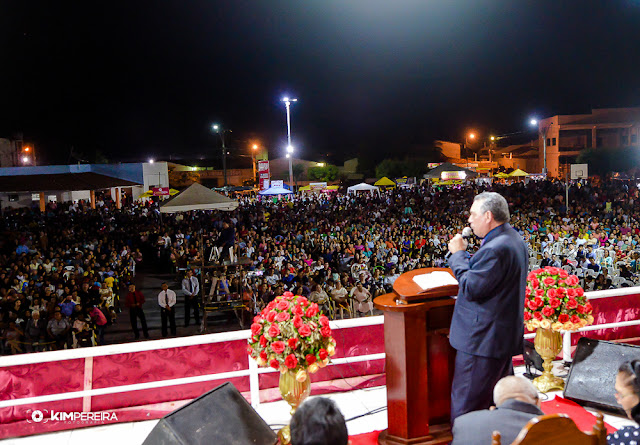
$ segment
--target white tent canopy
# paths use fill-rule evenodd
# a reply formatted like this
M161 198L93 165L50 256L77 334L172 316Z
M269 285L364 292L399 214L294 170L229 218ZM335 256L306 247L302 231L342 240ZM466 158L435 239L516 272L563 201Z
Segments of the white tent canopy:
M165 213L171 213L195 210L217 210L230 211L235 210L238 206L238 201L233 200L206 187L198 183L193 183L190 187L166 202L160 208L160 212Z
M363 182L363 183L358 184L347 188L347 194L352 193L356 194L354 193L361 191L367 191L371 193L372 194L376 191L379 195L379 187L372 185L367 184Z
M270 188L269 188L259 192L260 195L276 195L289 194L293 193L292 191L283 187L272 187Z

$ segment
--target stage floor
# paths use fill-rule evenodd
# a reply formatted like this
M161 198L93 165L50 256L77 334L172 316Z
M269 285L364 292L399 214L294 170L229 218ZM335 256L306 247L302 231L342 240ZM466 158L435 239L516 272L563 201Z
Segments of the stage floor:
M149 433L159 420L144 421L85 428L1 441L2 444L29 445L39 445L44 443L60 445L112 445L116 443L123 445L141 445ZM387 426L386 395L386 387L377 387L361 390L323 395L334 400L338 405L346 420L350 436L378 430L384 430ZM282 401L260 404L258 412L268 424L276 428L289 421L289 405ZM626 418L612 415L605 415L605 422L618 429L635 423ZM556 363L555 375L563 375L566 371L562 368L560 363ZM547 394L550 400L563 394L559 391ZM515 369L516 374L524 374L524 366ZM378 411L373 414L358 417L373 411ZM596 412L587 408L588 412Z

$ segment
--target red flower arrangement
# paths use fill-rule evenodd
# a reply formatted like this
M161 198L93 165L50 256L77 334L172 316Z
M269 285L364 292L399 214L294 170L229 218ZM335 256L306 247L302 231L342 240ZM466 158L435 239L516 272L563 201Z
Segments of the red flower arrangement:
M527 285L525 293L525 303L524 322L527 329L534 330L539 327L556 331L571 331L592 324L594 319L591 314L593 309L584 293L577 276L568 274L565 270L554 267L546 267L542 269L537 269L529 273L527 277Z
M269 366L282 372L292 371L296 373L296 379L301 382L306 380L307 372L312 373L325 366L329 363L329 357L335 354L335 341L332 336L328 318L320 312L317 304L309 302L305 297L294 295L290 292L286 292L267 305L254 319L251 328L251 337L248 341L248 354L257 361L259 366L265 367Z

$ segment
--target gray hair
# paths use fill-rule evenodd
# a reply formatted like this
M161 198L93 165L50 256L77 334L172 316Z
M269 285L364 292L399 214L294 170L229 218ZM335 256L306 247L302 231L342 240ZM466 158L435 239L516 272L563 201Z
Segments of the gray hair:
M494 388L493 395L494 403L498 406L508 399L519 399L528 403L535 404L539 398L537 390L529 380L522 376L507 376L498 381Z
M474 202L480 202L482 214L490 210L495 220L499 223L507 223L510 219L510 215L507 201L503 196L495 192L484 192L474 197Z

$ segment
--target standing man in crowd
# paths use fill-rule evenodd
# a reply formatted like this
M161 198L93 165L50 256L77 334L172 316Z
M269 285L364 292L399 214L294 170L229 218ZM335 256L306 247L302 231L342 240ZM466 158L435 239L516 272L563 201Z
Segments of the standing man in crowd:
M472 257L466 252L467 242L459 233L449 243L450 257L448 261L459 284L459 290L450 329L450 344L457 350L451 397L451 421L468 412L490 408L492 401L492 389L502 377L513 374L512 356L521 353L523 349L523 317L528 258L527 248L522 238L509 224L510 215L506 199L496 192L484 192L475 197L468 220L475 235L483 239L480 249Z
M163 282L161 286L162 290L158 295L158 303L161 309L161 329L163 337L167 337L168 333L167 328L167 317L169 321L172 336L176 336L175 306L177 301L176 294L174 291L169 289L167 283Z
M130 323L136 340L140 338L137 322L137 319L140 318L142 328L144 336L147 340L149 337L145 315L142 307L145 301L145 299L141 291L136 290L135 284L129 284L129 292L125 298L125 306L129 308L130 314Z
M199 310L200 312L199 297L199 283L197 277L193 276L193 272L191 270L187 270L185 277L182 281L182 290L184 291L185 299L185 327L189 326L190 322L190 312L192 307L193 309L195 322L196 326L200 324L200 317Z

